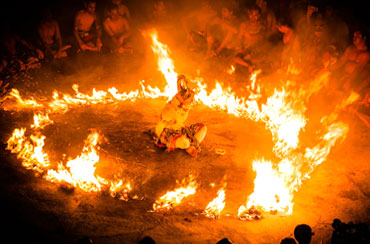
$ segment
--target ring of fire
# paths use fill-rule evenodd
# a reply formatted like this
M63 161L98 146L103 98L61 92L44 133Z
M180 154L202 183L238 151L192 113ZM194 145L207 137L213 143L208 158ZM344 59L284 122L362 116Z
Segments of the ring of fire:
M196 101L216 110L222 110L241 118L264 122L266 127L271 133L274 144L273 152L280 161L275 163L262 159L256 159L253 163L253 169L256 173L254 191L248 198L246 204L240 207L237 216L242 219L256 219L261 217L261 213L291 214L293 209L293 193L298 190L304 179L309 178L314 169L326 159L335 143L340 138L344 139L349 129L345 123L337 121L338 113L358 98L357 94L353 93L339 104L332 113L321 119L323 130L316 146L303 148L299 141L300 131L305 127L307 120L304 114L306 110L305 102L325 85L328 79L328 73L320 73L308 87L301 88L297 91L291 91L287 88L276 89L263 105L259 103L261 88L257 81L258 70L250 78L251 83L247 87L251 95L247 98L237 98L230 88L224 89L217 81L215 89L208 93L207 87L202 78L197 78L192 81L197 82L200 92L196 95ZM64 113L74 106L115 103L113 102L132 101L143 98L157 98L161 97L170 98L176 93L177 88L176 84L177 74L167 46L159 42L156 30L151 30L143 33L152 39L152 49L158 57L158 66L167 81L167 85L163 91L156 87L146 86L141 82L141 90L119 93L115 87L111 88L106 92L93 90L91 95L80 93L76 84L72 87L77 93L73 96L54 92L52 101L48 103L43 103L32 98L28 99L23 99L17 90L13 89L6 99L17 99L17 109L33 109L37 111L34 115L34 121L28 129L24 128L15 129L8 141L7 149L14 153L22 160L23 166L44 175L45 179L52 182L65 182L86 192L92 192L101 191L102 187L108 187L111 195L122 200L128 200L131 189L130 183L122 180L108 180L95 175L95 165L99 160L99 148L98 143L101 138L97 130L92 130L85 141L81 154L65 163L59 163L57 169L51 169L49 157L43 150L45 137L42 133L42 129L54 122L48 116L54 113ZM198 184L194 176L190 175L187 179L182 180L177 188L166 193L153 204L153 211L159 211L172 208L180 204L185 197L195 194ZM217 193L216 198L211 201L202 213L209 217L218 218L225 205L225 197L226 179ZM25 132L29 130L33 132L27 137ZM139 198L137 195L130 198Z

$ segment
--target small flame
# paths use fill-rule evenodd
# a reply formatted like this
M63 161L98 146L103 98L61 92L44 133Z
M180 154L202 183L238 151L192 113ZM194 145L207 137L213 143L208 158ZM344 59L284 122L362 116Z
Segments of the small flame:
M119 180L118 182L111 182L110 189L109 188L112 197L117 198L120 200L127 201L128 201L129 197L129 193L132 189L130 183L123 184L123 180Z
M217 193L217 197L215 198L208 204L203 213L206 216L210 218L215 218L213 219L219 218L221 213L225 206L225 191L226 183L224 183L222 187Z
M165 194L156 201L153 205L153 210L156 211L167 210L172 209L180 204L183 199L187 197L196 193L196 188L197 190L198 185L193 176L191 175L190 174L189 179L184 178L179 187L172 191L170 191Z

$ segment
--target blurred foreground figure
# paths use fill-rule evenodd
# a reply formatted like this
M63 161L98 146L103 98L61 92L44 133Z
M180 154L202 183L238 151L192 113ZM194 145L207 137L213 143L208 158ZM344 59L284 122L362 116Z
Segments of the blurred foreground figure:
M200 144L203 140L207 132L207 127L203 124L199 123L193 124L189 126L185 126L184 123L188 117L189 112L193 104L195 92L190 81L189 81L182 75L178 76L177 85L178 91L176 95L166 104L161 113L161 120L157 125L153 133L157 146L167 148L166 151L173 151L177 148L183 149L192 156L196 156L200 150Z
M44 51L46 57L59 58L67 56L66 50L72 46L63 46L58 22L53 18L51 11L47 9L43 12L43 17L38 27L38 33L40 37L41 41L41 46Z
M297 240L299 244L310 244L312 237L312 235L314 235L310 226L305 224L300 224L302 225L298 225L295 227L294 234L295 239Z
M97 21L95 12L96 2L92 0L85 2L85 9L81 10L76 14L74 26L74 37L75 37L80 49L83 51L89 50L90 51L100 51L102 46L101 37L101 28Z
M331 240L331 244L361 244L370 243L370 232L368 226L364 223L355 224L351 222L347 224L343 222L342 222L338 219L334 219L332 226L334 230L333 231Z
M224 238L222 239L215 244L231 244L232 243L228 238Z

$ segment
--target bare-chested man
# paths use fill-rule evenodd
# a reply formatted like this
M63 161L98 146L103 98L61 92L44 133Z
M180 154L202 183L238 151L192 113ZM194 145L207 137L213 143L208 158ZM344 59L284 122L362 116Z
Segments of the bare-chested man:
M276 23L277 23L275 14L274 13L267 5L267 1L265 0L257 0L256 3L258 7L259 7L261 11L262 19L264 20L266 28L266 36L268 37L276 33L277 32Z
M286 68L293 62L294 65L298 65L300 57L300 44L298 39L293 29L292 24L288 23L288 21L281 19L277 25L277 29L283 34L283 42L284 46L282 51L281 60L281 66L284 70Z
M212 23L213 19L217 17L217 12L212 8L210 4L207 0L202 0L200 8L194 11L184 18L183 17L182 22L188 42L189 49L192 51L202 51L207 44L207 28L209 23Z
M247 67L250 72L255 68L256 63L260 62L258 53L256 46L260 42L264 39L265 35L265 26L261 19L261 14L259 8L256 6L252 6L248 11L248 15L249 19L246 21L241 23L239 32L239 36L238 38L240 42L240 51L236 58L234 59L234 63Z
M43 48L46 56L50 56L54 58L59 58L68 56L65 50L66 50L71 47L70 45L63 47L62 42L59 26L58 22L54 19L53 18L51 13L50 10L45 10L43 18L38 27L38 31L41 41L41 45Z
M130 12L127 6L122 3L122 0L112 0L112 4L117 8L118 14L119 15L127 19L128 21L130 17Z
M334 65L333 69L337 70L340 74L341 81L339 81L338 88L349 89L354 81L359 77L364 70L365 67L369 64L370 56L366 42L366 37L362 35L361 31L356 31L353 35L353 45L350 45L345 51L343 55L340 59L337 64Z
M93 0L85 2L85 9L79 11L75 17L74 32L74 36L76 39L81 50L83 51L87 50L92 51L100 51L102 46L101 39L101 28L97 20L95 10L96 6L96 2Z
M232 10L228 8L224 7L221 11L221 17L213 19L213 22L209 25L208 29L207 42L208 49L207 51L208 57L215 56L219 54L224 48L231 49L236 48L237 44L238 29L235 27L236 23Z
M132 51L132 48L129 47L128 41L130 34L130 29L129 24L127 19L118 14L118 9L114 7L113 7L108 10L108 17L105 19L104 24L104 29L108 35L111 39L111 45L109 45L112 51L117 51L118 53L122 53L128 51Z

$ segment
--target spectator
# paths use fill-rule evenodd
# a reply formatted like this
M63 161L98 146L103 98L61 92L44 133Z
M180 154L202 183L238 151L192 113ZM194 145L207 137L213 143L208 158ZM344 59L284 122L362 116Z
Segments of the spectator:
M128 51L132 51L129 45L130 29L127 19L118 14L117 8L111 7L108 11L108 15L104 22L104 29L108 35L110 39L109 39L107 44L111 51L121 53Z
M298 242L298 244L310 244L312 237L312 235L314 235L310 226L305 224L301 224L301 225L296 226L294 232L294 236L295 238Z
M78 44L80 49L83 51L89 50L90 51L100 51L102 46L101 39L101 28L97 20L95 9L96 7L96 3L94 0L90 0L85 3L85 9L81 10L76 14L74 26L74 36Z
M40 37L41 46L44 51L45 57L59 58L67 56L66 50L71 47L70 45L63 47L62 43L62 39L58 22L53 18L51 11L48 9L43 12L43 17L38 27L38 33Z

